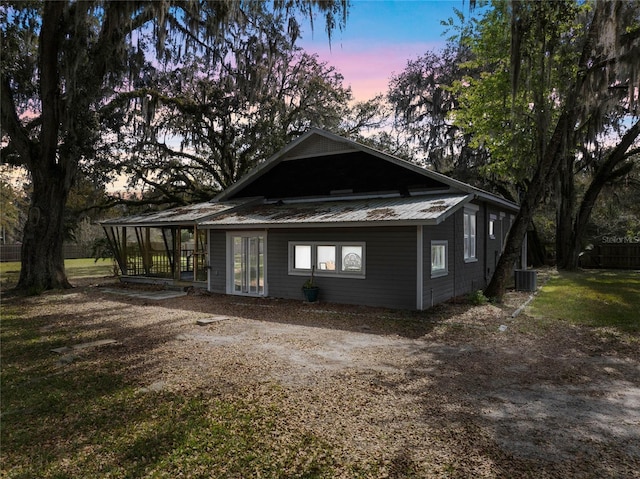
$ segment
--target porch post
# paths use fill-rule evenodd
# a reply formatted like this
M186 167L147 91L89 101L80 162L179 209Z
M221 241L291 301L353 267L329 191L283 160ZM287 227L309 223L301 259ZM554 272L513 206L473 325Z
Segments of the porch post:
M122 228L122 238L121 242L122 246L123 268L123 272L124 276L129 274L128 267L128 262L127 239L127 235L126 228L124 225Z
M193 279L194 283L197 280L199 251L198 250L198 236L197 225L194 224L194 249L192 257L193 267Z
M174 263L175 267L174 272L174 280L179 281L181 278L182 263L181 250L181 229L179 225L175 230L174 251Z

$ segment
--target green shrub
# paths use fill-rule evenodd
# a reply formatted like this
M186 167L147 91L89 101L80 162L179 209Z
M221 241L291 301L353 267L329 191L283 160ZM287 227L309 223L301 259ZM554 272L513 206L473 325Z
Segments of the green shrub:
M478 290L469 294L469 302L474 305L482 305L488 303L488 299L484 294L482 290Z

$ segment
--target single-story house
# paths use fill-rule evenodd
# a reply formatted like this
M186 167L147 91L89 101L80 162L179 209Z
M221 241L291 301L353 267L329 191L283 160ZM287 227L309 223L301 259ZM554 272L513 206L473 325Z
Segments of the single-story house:
M311 129L209 202L152 213L105 221L102 225L113 248L124 280L199 286L213 292L237 295L302 298L301 286L313 274L322 301L422 310L449 299L483 288L491 278L518 206L498 196L347 139L318 129Z

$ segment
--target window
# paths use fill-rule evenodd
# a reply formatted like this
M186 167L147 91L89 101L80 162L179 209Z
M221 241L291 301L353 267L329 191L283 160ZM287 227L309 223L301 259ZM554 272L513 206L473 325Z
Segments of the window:
M465 208L463 217L464 231L464 259L468 262L477 260L476 251L476 209L469 208Z
M363 264L362 260L363 254L363 246L342 246L341 251L341 255L342 259L341 264L341 271L346 272L350 272L361 273L363 268Z
M293 268L300 270L310 270L312 262L311 250L311 246L307 245L295 245L294 260L294 264Z
M307 275L311 273L312 265L316 266L314 275L321 276L354 277L364 278L365 270L365 243L311 242L289 242L289 274L296 275Z
M489 217L488 232L488 233L490 239L495 239L495 227L497 218L496 215L491 214Z
M335 271L336 267L336 246L330 245L317 245L317 258L316 269L322 271Z
M448 275L448 264L447 257L448 241L431 241L431 278Z

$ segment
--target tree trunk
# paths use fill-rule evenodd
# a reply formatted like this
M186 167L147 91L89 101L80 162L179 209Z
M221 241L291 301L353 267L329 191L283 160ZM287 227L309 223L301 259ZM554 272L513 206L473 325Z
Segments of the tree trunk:
M501 301L506 289L507 278L511 275L514 264L535 210L543 199L546 187L552 183L553 177L557 172L563 157L571 152L566 149L567 141L572 137L577 118L577 107L580 102L585 76L592 51L598 37L602 32L601 15L606 15L607 4L597 3L577 66L577 75L567 94L562 112L559 116L552 135L546 145L541 145L538 161L535 172L522 201L520 210L507 237L504 252L499 261L493 276L485 291L486 296Z
M578 268L579 257L581 250L582 242L590 217L592 210L603 187L609 182L630 172L634 164L628 163L615 170L616 166L624 162L631 154L638 153L638 149L628 153L629 148L640 134L640 121L636 121L634 125L628 129L620 141L597 170L587 190L584 195L572 226L572 232L566 257L558 265L561 269L574 270Z
M23 238L20 276L17 288L29 294L38 294L45 290L52 289L70 288L71 286L67 279L64 266L63 243L64 211L69 189L64 187L64 182L50 179L46 182L34 181L34 189L27 222L24 229Z
M24 227L20 277L16 288L31 294L38 294L44 290L71 287L66 277L63 254L64 220L64 211L68 196L77 167L77 162L67 151L63 155L59 150L62 105L58 64L60 45L62 34L60 30L60 20L65 6L64 2L45 2L39 44L39 87L42 104L41 125L38 143L18 136L27 165L32 175L33 188L28 221ZM17 123L17 119L4 113L2 117L7 117ZM12 127L18 134L21 127Z
M534 175L522 200L519 211L507 237L504 250L499 260L492 278L485 291L486 296L497 301L502 301L505 292L508 279L512 273L515 262L518 256L529 225L532 221L535 210L542 201L547 187L558 170L567 135L572 130L576 115L573 98L569 98L566 108L560 116L544 153L538 163Z
M556 265L563 265L571 255L573 230L573 224L575 205L575 187L573 169L574 157L571 155L566 155L563 159L559 170L557 190L558 188L558 196L556 210Z
M545 266L547 259L547 252L545 246L542 242L535 226L535 223L531 223L531 227L528 231L527 243L528 249L527 256L530 263L535 267Z

